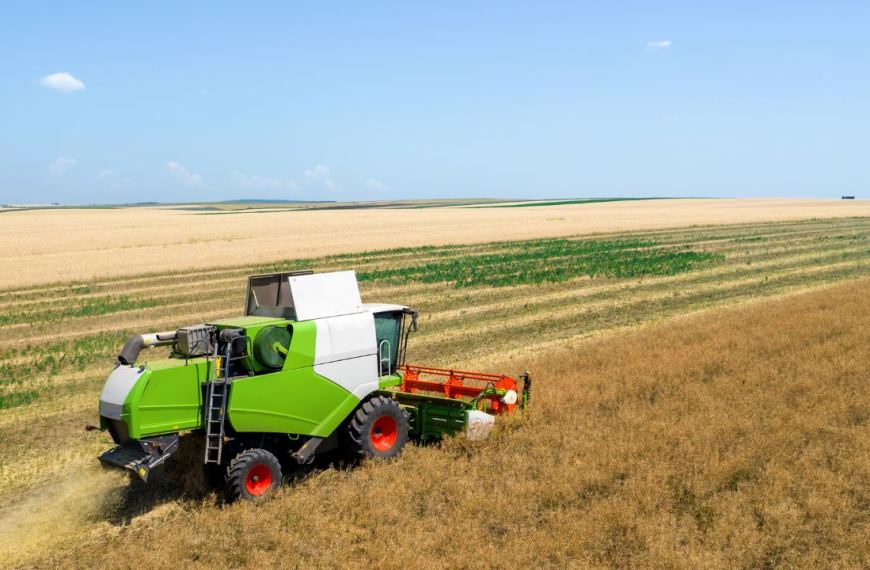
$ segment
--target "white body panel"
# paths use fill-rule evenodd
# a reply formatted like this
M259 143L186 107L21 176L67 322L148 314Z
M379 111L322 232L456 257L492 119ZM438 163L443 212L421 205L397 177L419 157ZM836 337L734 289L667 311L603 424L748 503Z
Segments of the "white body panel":
M377 313L399 311L403 311L408 308L402 305L381 303L362 303L362 309L369 312L373 313Z
M316 328L315 364L334 360L331 333L329 323L326 319L314 320Z
M354 314L320 319L314 321L317 328L314 367L316 373L334 382L361 399L378 388L378 368L376 338L373 316L368 311Z
M328 273L294 276L288 277L293 306L295 310L297 320L302 321L359 313L362 309L362 305L356 278L354 270Z
M334 360L340 360L362 356L377 354L374 317L369 313L359 313L357 314L324 319L329 325Z
M375 328L373 316L369 313L360 313L356 314L315 320L317 331L315 353L315 364L360 357L377 353Z
M370 393L378 388L377 357L373 355L362 357L336 361L314 365L314 371L318 374L329 379L352 393L361 400Z
M129 393L139 378L142 372L137 368L125 366L118 366L112 371L107 379L100 397L100 415L114 419L121 419L122 407Z

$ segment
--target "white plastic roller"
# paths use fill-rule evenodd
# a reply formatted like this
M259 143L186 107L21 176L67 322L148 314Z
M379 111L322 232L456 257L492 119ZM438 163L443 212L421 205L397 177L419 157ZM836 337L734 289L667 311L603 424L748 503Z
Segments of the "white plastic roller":
M478 410L470 410L466 412L466 435L468 439L476 441L485 439L489 436L495 421L494 416Z

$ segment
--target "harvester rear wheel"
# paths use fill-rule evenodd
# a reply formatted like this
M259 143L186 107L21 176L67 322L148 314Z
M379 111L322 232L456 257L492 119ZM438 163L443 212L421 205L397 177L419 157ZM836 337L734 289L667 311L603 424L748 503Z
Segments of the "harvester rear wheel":
M402 449L408 438L409 425L407 416L395 400L382 396L376 396L365 402L357 409L348 427L348 431L350 447L357 455L365 457L390 458L396 456Z
M244 500L257 501L269 495L282 484L282 475L280 463L274 455L265 449L248 449L238 454L230 463L227 470L226 487L227 498L231 501L240 499Z

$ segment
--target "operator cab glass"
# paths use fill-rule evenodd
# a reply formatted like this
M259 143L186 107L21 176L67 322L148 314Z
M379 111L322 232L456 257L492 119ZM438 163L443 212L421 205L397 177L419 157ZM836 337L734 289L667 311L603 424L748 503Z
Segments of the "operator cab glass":
M395 374L398 367L404 364L408 333L416 331L416 321L417 313L413 309L407 308L395 309L391 308L387 310L382 310L373 313L375 325L376 342L378 349L379 371L380 376Z
M389 312L374 313L376 340L378 348L378 355L380 364L379 369L380 376L392 374L396 371L402 327L403 311L389 311Z
M281 318L292 320L296 319L296 314L290 289L289 277L293 276L311 274L311 271L279 273L250 276L248 282L246 316L257 316Z

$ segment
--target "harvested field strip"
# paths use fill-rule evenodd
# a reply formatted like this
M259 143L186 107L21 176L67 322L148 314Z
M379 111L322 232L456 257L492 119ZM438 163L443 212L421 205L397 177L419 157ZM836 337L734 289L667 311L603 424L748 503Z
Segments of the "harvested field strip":
M71 303L63 314L41 308L50 300L30 301L31 305L38 308L34 311L26 311L27 306L10 302L4 307L0 306L0 323L51 321L61 317L67 318L98 311L109 313L116 306L119 311L125 306L140 304L146 306L160 306L160 300L177 298L179 292L186 293L188 298L205 297L216 298L214 294L223 292L228 295L236 288L230 286L241 287L244 281L236 278L209 281L205 289L195 288L186 283L167 286L161 295L159 287L130 291L121 297L105 297L97 293L84 294L80 301ZM393 279L400 276L399 281L416 280L431 282L448 273L443 279L450 279L449 272L464 271L469 272L475 266L488 267L485 279L500 279L500 286L517 279L492 277L493 270L498 268L498 262L508 262L515 266L521 260L532 260L535 253L545 249L559 251L561 244L549 239L545 244L533 249L521 250L503 249L508 257L480 255L467 256L442 265L435 264L368 271L358 268L361 279ZM525 278L533 282L537 279L568 279L572 274L590 272L590 266L578 263L588 257L575 255L564 259L561 266L552 262L548 268L527 267ZM746 256L777 255L768 244L765 248L757 250L741 245L705 252L700 256L707 256L710 252L731 254L735 252L743 252ZM692 269L691 267L646 265L642 263L634 263L638 267L631 272L667 271ZM681 257L688 259L690 265L698 261L698 257L688 252L674 252L675 262L679 265ZM824 248L829 239L832 247L843 243L827 235L825 240L811 242L812 247ZM150 294L147 298L131 301L130 296L139 291ZM867 234L850 236L849 241L866 241ZM591 243L571 241L572 247L586 248ZM606 272L611 263L618 264L618 260L605 260L605 265L602 269ZM634 258L633 251L627 261L644 261ZM785 246L781 251L797 248L797 244L792 244L790 248ZM665 254L660 260L667 261L672 257ZM571 262L566 272L564 265L566 261ZM848 237L839 234L838 238ZM225 282L227 287L220 287Z
M697 286L712 279L718 280L756 273L762 270L777 271L797 267L830 263L844 259L852 259L854 254L848 251L844 251L788 263L786 259L774 264L755 265L748 267L738 267L725 271L717 271L715 276L700 274L680 279L666 278L662 280L646 280L638 285L614 284L596 287L600 291L619 289L613 293L623 296L635 289L653 290L669 283L683 287ZM524 291L511 291L514 295L508 298L491 295L473 296L474 313L490 309L486 304L492 299L493 308L511 305L509 298L515 298L525 306L533 309L538 305L558 299L570 299L575 293L578 297L589 296L585 288L577 289L575 283L568 293L559 294L558 289L552 297L544 293L532 300L526 299ZM70 349L70 344L57 344L62 335L55 334L41 339L32 338L37 344L37 349L48 347L56 358L68 352L78 352ZM88 350L92 350L93 346L86 337L82 337L82 324L73 332L62 334L77 337L72 346L81 346ZM197 316L202 318L206 315L219 316L225 315L218 302L216 312L206 311L208 305L197 305ZM28 359L28 354L33 354L33 348L19 347L8 354L17 360ZM97 329L105 332L113 328L104 323ZM3 351L4 358L0 363L10 364L6 354L11 348ZM151 318L141 315L147 323L156 321L159 317ZM100 345L112 348L112 343L104 340ZM129 330L125 327L113 327L117 330ZM173 321L169 321L164 325L171 328ZM432 319L441 320L435 312ZM153 328L159 328L164 324L155 324ZM123 335L114 339L121 340ZM164 318L180 318L168 316Z
M620 327L664 319L686 312L733 302L747 297L779 294L827 282L867 276L867 269L854 263L845 263L839 266L826 267L811 271L799 270L773 278L757 277L679 293L664 291L626 300L611 297L597 305L565 305L544 311L530 311L515 315L508 311L499 315L487 315L487 319L474 318L458 333L454 327L433 328L428 334L433 337L414 355L423 361L434 361L438 354L461 354L464 359L492 350L499 345L508 348L519 346L527 339L545 337L549 339L567 338L605 328ZM455 361L437 363L454 366Z
M663 283L623 287L619 289L604 288L587 296L583 304L577 305L571 297L556 303L551 299L525 305L521 312L499 305L481 317L466 322L467 315L460 316L467 325L457 334L454 320L435 319L427 321L419 337L422 347L418 354L437 363L437 355L445 345L455 345L458 336L465 342L470 338L478 338L477 351L495 343L509 348L543 338L563 338L565 330L575 331L567 336L574 336L610 326L625 326L651 319L655 315L666 316L684 311L689 304L701 307L756 295L780 293L798 287L806 287L835 278L844 278L866 274L860 262L852 260L809 268L800 267L777 273L767 272L763 277L744 269L727 281L716 281L690 288L684 283L682 293L677 299L671 284ZM9 406L29 403L36 395L34 388L55 384L52 379L60 373L62 359L49 354L44 360L36 359L20 367L5 365L0 370L7 379L0 391L10 395ZM90 362L110 361L124 337L119 337L115 344L100 342L106 351L81 352L74 350L75 358L69 359L81 370ZM19 378L33 377L34 369L42 373L41 381L28 383L27 388L19 387ZM82 375L66 373L64 384L74 383ZM573 321L579 317L582 321L573 327ZM438 327L438 321L444 322L446 326ZM848 253L837 258L850 258ZM428 337L437 338L433 344ZM467 348L463 354L472 354Z
M732 311L721 310L604 341L586 343L497 363L502 370L529 368L537 373L535 404L528 416L500 422L492 439L479 443L457 438L436 446L412 446L394 463L370 463L350 471L324 469L282 490L275 500L258 506L243 504L216 508L210 497L192 493L188 501L175 501L171 483L148 494L128 495L126 483L113 483L88 472L88 485L115 488L86 521L73 517L50 533L12 534L21 541L9 555L42 567L125 566L133 558L139 565L211 567L229 562L240 567L300 566L308 568L346 566L403 567L411 559L420 567L497 567L501 563L534 568L595 567L867 567L866 508L870 477L864 460L870 452L870 393L866 389L864 364L870 359L867 319L870 314L870 281L866 280ZM85 445L63 454L75 465L86 465ZM449 537L475 536L474 545L457 549ZM492 516L493 497L507 498L502 516ZM34 468L55 469L36 456L27 456ZM203 536L226 536L217 543L202 541Z
M172 284L156 287L152 285L146 288L129 291L125 294L131 294L140 292L152 295L161 291L168 291L161 296L171 296L174 292L190 290L192 283L190 285L186 282L180 283L176 282ZM243 286L244 279L230 278L217 280L209 280L208 283L213 286L222 283L226 283L228 290ZM55 299L46 299L44 300L29 301L37 306L43 305L45 303L51 303ZM85 294L84 299L102 296L98 293ZM719 250L722 252L740 251L740 249L732 248ZM6 306L12 307L16 307L15 302L6 302ZM17 310L23 309L22 305L17 305ZM324 267L317 267L318 270L330 268ZM741 248L748 253L752 250L746 250L746 248Z
M79 368L83 365L82 358L98 360L102 358L111 358L111 352L117 351L117 345L130 330L124 327L124 333L120 333L99 343L106 350L93 350L93 344L79 337L76 342L86 350L74 350L68 351L76 355L72 359L66 358L66 362L72 362ZM5 382L17 384L21 382L20 378L25 378L30 374L37 372L43 373L47 371L49 375L56 375L61 368L60 358L50 354L34 368L22 370L10 368L5 362L6 369L0 368L1 377L6 378ZM209 309L209 305L195 302L189 303L190 307L196 307L196 311L191 313L191 319L195 316L202 317L203 313L208 314L220 313L221 316L230 314L236 311L231 309L224 313L220 309L223 305L219 297L215 305L216 309ZM52 352L56 354L63 354L69 352L61 347L56 346L56 341L60 335L55 334L39 339L41 346L52 345ZM473 301L466 299L473 305L478 306L482 305L483 299L478 295L486 291L478 289ZM693 276L682 285L687 286L704 278L704 272L700 272L695 276ZM811 265L825 262L824 256L804 259L804 262ZM25 358L32 350L18 348L15 351L17 359ZM147 321L156 321L160 317L147 317L148 311L137 311L137 315ZM188 305L188 303L171 306L175 315L173 320L176 325L180 316L176 309ZM715 268L714 272L718 279L725 278L725 273L729 273L733 270L721 271L725 268ZM827 261L835 261L837 255L851 255L856 252L849 250L829 257ZM769 265L755 265L751 270L758 271L763 269L768 270L774 268ZM80 322L75 328L76 333L63 333L71 335L75 334L80 336L84 323ZM106 331L106 323L102 323L99 330ZM654 286L655 281L648 281L646 287ZM781 265L786 258L776 256ZM166 310L165 306L151 311ZM396 294L400 293L403 288L397 287ZM91 358L84 357L83 352L87 352ZM168 321L166 326L171 326L173 321ZM742 271L739 266L736 271ZM432 332L438 332L436 327ZM542 297L546 299L545 292ZM521 290L520 295L525 294ZM617 294L625 294L621 291ZM533 303L531 308L535 308ZM570 298L569 294L566 298Z
M549 303L554 300L586 297L593 293L618 288L618 295L622 296L638 288L650 289L679 283L682 288L713 280L733 279L745 274L786 270L798 267L825 264L851 258L863 250L845 249L831 253L793 258L779 256L773 261L744 265L719 267L705 272L642 281L636 285L629 283L607 283L596 286L595 281L571 282L555 289L553 294L541 292L532 300L528 299L527 288L517 288L506 291L479 289L474 293L471 313L481 313L493 308L521 305L532 308ZM187 313L178 311L182 308L195 308L190 317L219 316L226 314L221 310L225 304L218 297L215 303L194 302L180 303L147 311L137 311L137 317L147 319L150 312L164 312L168 307L177 318ZM60 335L55 333L42 338L30 336L29 341L44 348L49 341L56 341L66 336L75 337L80 344L90 328L94 327L102 333L112 330L129 330L128 323L113 327L110 321L91 324L83 320L73 329ZM27 359L31 351L20 346L11 352L16 360ZM424 299L416 299L412 296L405 296L415 306L425 307ZM0 365L10 363L5 354L12 348L0 352ZM52 353L63 353L68 351L55 343L51 348ZM431 317L436 320L443 319L436 313ZM166 323L171 329L172 323ZM448 312L450 316L456 313ZM159 318L155 315L152 320Z
M180 282L175 277L171 283L156 286L153 280L147 282L148 286L125 290L121 289L118 291L130 295L137 293L142 293L152 295L159 294L168 295L190 289L196 282L188 277ZM793 243L788 243L786 237L776 242L768 242L761 246L752 247L742 244L713 248L708 246L709 251L720 253L745 252L749 254L756 251L773 251L775 243L787 244L784 250L796 247L802 240L797 240ZM206 282L212 287L221 284L226 284L228 290L235 287L241 287L244 283L244 277L227 277L216 279L210 279ZM81 298L86 299L105 295L110 292L103 285L95 286L88 290L92 292L83 294ZM858 234L850 236L843 234L835 236L825 236L822 241L829 240L833 243L839 243L833 240L845 238L860 240L867 240L866 232L862 235ZM26 304L42 304L51 302L58 299L47 298L31 300ZM337 269L342 269L347 266L338 267L314 264L313 267L318 270ZM367 267L382 267L383 264L366 266L354 265L359 271L365 271ZM8 301L1 306L16 306L16 302ZM696 245L703 242L686 242L679 245ZM425 257L420 263L426 262ZM94 292L97 288L101 292ZM506 247L504 251L510 251Z
M404 268L357 272L359 282L382 281L401 284L414 282L427 283L449 282L458 287L490 286L495 287L521 284L565 281L581 275L620 278L660 275L672 275L695 269L724 259L721 254L702 253L683 250L649 249L654 243L636 241L588 242L565 241L527 247L520 252L469 256L451 261ZM53 322L80 317L143 309L160 305L154 296L133 300L125 296L116 298L108 297L90 299L79 305L73 304L60 311L53 309L0 314L0 325L23 323ZM173 303L175 307L197 302L203 298L214 298L203 294L207 291L195 290L187 296L195 301Z
M586 299L603 294L602 298L625 297L637 291L648 293L664 288L671 290L694 290L708 283L733 283L738 280L755 275L761 270L768 272L765 277L778 276L788 271L811 266L813 270L841 262L851 262L851 257L858 251L840 251L799 258L782 258L764 263L753 263L751 267L740 266L736 267L726 266L695 274L685 274L626 283L620 286L612 283L596 285L591 281L586 281L590 286L583 287L575 281L567 283L571 287L562 287L551 292L535 294L533 298L523 294L498 295L499 291L487 296L476 296L473 305L451 310L441 311L425 318L427 326L440 321L449 321L456 318L487 313L494 310L512 310L551 307L558 303Z
M741 224L721 226L699 226L681 230L672 229L633 233L619 232L600 233L595 235L595 239L606 239L617 238L638 239L653 238L664 243L675 241L685 241L686 237L696 239L704 234L707 240L721 240L751 236L756 232L763 232L767 235L782 235L797 232L813 232L866 227L866 218L843 218L832 220L813 220L801 222L788 222L757 224ZM452 246L428 246L346 254L302 261L308 264L318 262L326 267L352 260L356 263L362 263L368 258L385 261L396 261L402 257L413 259L429 252L439 255L449 255L466 251L472 251L500 243L507 244L512 242L494 242L494 244L476 244ZM175 282L179 277L222 277L235 275L241 278L251 272L251 267L240 266L235 268L216 268L183 272L179 271L134 276L97 281L102 286L128 286L137 283L152 283L157 284L161 281ZM85 283L72 284L53 284L35 287L0 290L0 301L11 295L18 298L29 299L56 292L64 296L71 296L96 285ZM296 264L299 260L288 262Z
M706 248L713 252L723 253L727 256L736 255L743 255L747 257L756 257L760 255L774 256L778 252L794 251L805 248L825 248L829 240L846 240L862 241L867 240L869 231L866 227L863 232L830 236L820 239L818 235L791 240L785 235L774 241L769 241L761 246L751 248L743 243L735 244L729 241L721 242L722 247ZM157 286L151 285L144 287L123 289L119 290L129 296L134 296L138 293L146 294L153 299L171 298L190 290L190 281L175 282L171 284ZM208 278L207 289L196 289L204 294L223 293L229 295L244 287L245 281L244 277ZM0 304L0 314L7 314L7 308L20 308L32 305L43 306L52 299L30 299L25 301L8 301ZM99 292L82 293L75 298L80 300L98 297L104 297L107 291L104 286L94 286L87 290L99 289ZM352 265L359 270L363 270L367 267L382 267L382 264ZM345 269L341 267L317 267L318 270L331 269ZM685 242L685 244L695 246L702 242ZM388 287L378 283L378 289L384 289ZM839 244L841 241L830 241L831 244ZM423 258L420 263L425 263L429 258Z
M808 251L816 252L808 256L803 249L788 256L781 253L755 255L740 259L740 264L726 264L688 274L655 279L646 279L642 282L650 285L657 282L668 283L684 282L691 283L710 278L722 279L737 272L786 269L803 264L812 265L839 260L844 256L861 256L867 254L863 246L847 248L845 242L834 246L819 244ZM191 313L192 319L206 311L209 315L229 315L237 312L238 300L238 291L220 289L215 294L203 295L197 293L188 295L186 299L200 299L196 301L178 299L178 303L164 304L147 311L135 311L139 317L153 313L169 311L180 317ZM39 329L33 329L30 340L42 342L67 336L80 336L92 329L103 331L128 327L111 326L117 319L113 317L90 319L93 323L83 320L73 329L62 334L54 333L39 337ZM473 294L474 304L479 306L491 299L504 301L513 296L524 296L527 291L527 286L501 290L497 289L477 288ZM392 287L392 293L403 297L406 302L425 310L430 308L433 290L420 286L414 288L420 293L412 294L412 288ZM583 280L566 283L571 289L595 285L598 281ZM364 294L373 295L377 292L386 293L381 286L374 288L364 287ZM437 289L439 299L445 296L452 298L453 294L449 290ZM14 327L5 327L4 333L14 332ZM197 311L178 310L195 306ZM219 310L222 306L228 308L224 314ZM613 284L617 283L604 280L604 283ZM201 301L205 297L210 301Z

